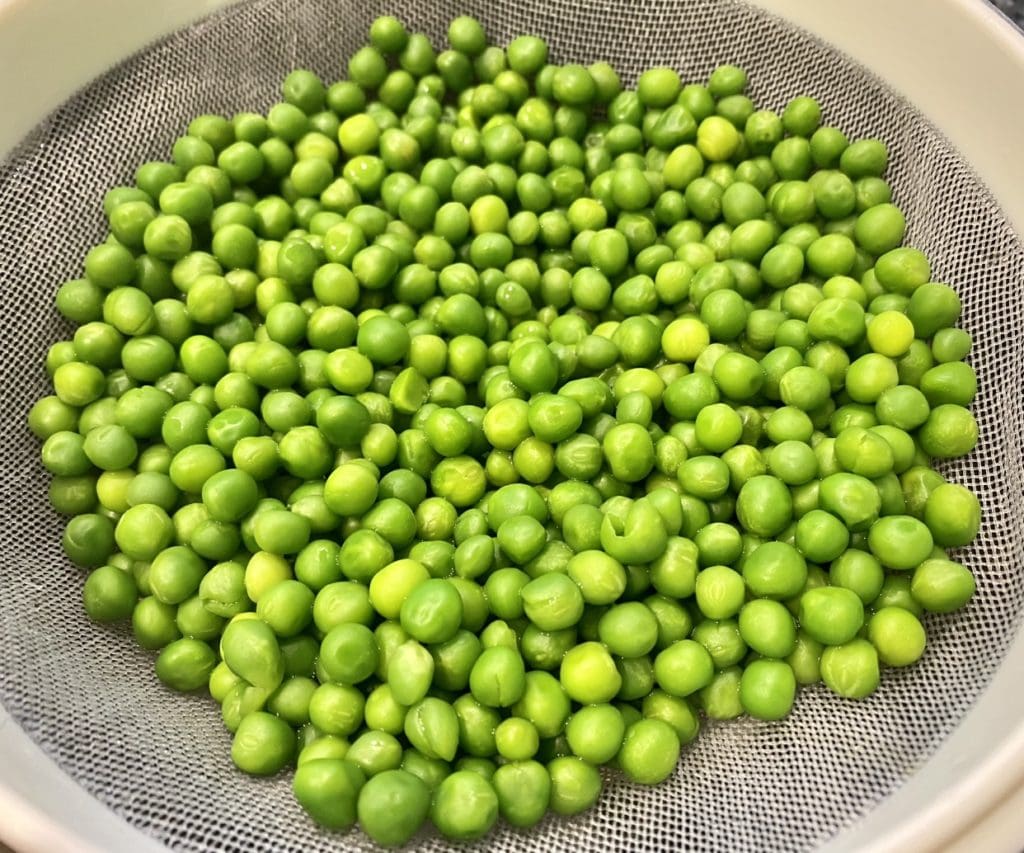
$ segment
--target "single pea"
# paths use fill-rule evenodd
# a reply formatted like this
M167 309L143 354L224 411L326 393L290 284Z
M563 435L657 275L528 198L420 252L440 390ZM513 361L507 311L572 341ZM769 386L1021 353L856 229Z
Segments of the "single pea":
M347 829L355 824L357 817L356 809L359 793L367 778L357 765L341 758L322 758L303 761L304 751L300 755L299 764L292 782L293 793L300 804L316 822L330 829Z
M788 489L781 480L765 475L753 477L745 482L739 492L736 502L736 515L744 529L758 536L767 537L777 535L792 520L792 499Z
M665 780L674 771L678 761L680 748L679 739L672 727L662 720L652 718L641 720L632 724L626 731L617 761L620 767L632 781L650 785L657 784Z
M783 542L766 542L759 545L744 560L742 571L743 579L753 594L779 600L789 598L799 593L805 584L807 576L807 568L805 560L796 548Z
M154 595L141 598L132 613L132 629L137 642L144 648L154 650L163 648L180 637L175 621L176 608L172 605L159 601Z
M115 539L121 551L134 559L143 560L152 560L170 544L173 534L173 525L165 510L153 504L143 503L127 509L119 519L115 529Z
M739 667L730 667L717 673L711 684L701 690L699 694L700 705L709 719L718 720L734 719L744 714L744 709L740 700L740 687L742 671Z
M185 692L198 689L205 686L216 661L216 656L208 644L196 639L182 638L169 643L161 652L156 663L156 672L161 681L173 689Z
M695 641L686 639L677 641L659 653L654 662L654 672L658 685L666 692L675 696L687 696L696 692L707 685L713 676L714 666L711 656L705 648Z
M941 363L950 363L959 362L967 356L972 346L972 339L969 333L964 330L955 328L944 328L938 330L933 337L931 346L935 361Z
M410 743L427 757L449 761L454 758L459 744L459 721L455 710L448 704L434 697L427 697L410 708L405 717L403 730Z
M961 485L944 483L935 488L929 495L925 503L923 520L929 529L936 544L942 547L959 547L969 544L977 535L981 521L981 512L979 500L971 491Z
M584 551L572 557L566 568L567 574L578 586L584 602L599 605L612 603L620 597L626 588L626 574L621 564L612 557L599 551ZM524 591L524 601L529 602L536 594L534 590ZM569 598L575 601L575 595Z
M801 626L812 638L831 646L837 646L847 642L854 638L864 622L863 604L854 591L840 587L830 587L826 586L808 590L801 596L799 606L799 617Z
M931 532L926 524L912 516L904 515L895 515L881 518L872 525L868 534L868 545L873 555L886 567L898 570L907 570L914 569L930 555L934 542Z
M898 607L883 607L874 613L868 621L868 638L877 651L881 662L890 666L907 666L916 662L923 653L926 641L925 631L917 617L908 611Z
M648 607L640 602L629 602L611 607L601 618L598 627L599 637L612 653L622 657L633 658L645 655L653 649L657 642L658 624L654 615Z
M835 586L843 587L854 591L865 605L875 600L881 590L884 579L884 573L880 563L869 553L855 549L848 549L832 561L829 574L830 582Z
M368 780L358 792L357 811L359 824L365 833L378 843L387 846L396 846L406 843L425 822L431 806L431 791L420 778L405 770L393 769L379 773Z
M741 609L738 618L739 631L743 640L751 649L767 658L785 658L792 652L796 641L796 629L789 611L781 603L767 599L756 599L746 603Z
M855 474L839 472L827 476L821 480L819 502L821 508L839 517L851 532L863 531L872 525L878 517L881 506L881 499L877 489L870 480Z
M931 410L927 420L921 427L918 433L918 441L922 450L930 456L937 458L954 458L965 455L975 448L978 438L978 425L972 413L962 406L954 404L941 404Z
M854 639L842 645L828 646L823 652L821 658L821 676L826 685L837 694L846 698L861 699L873 692L879 684L879 658L874 646L865 639Z
M274 775L293 759L296 745L295 732L286 722L266 712L256 711L244 716L235 734L231 748L232 759L238 768L254 775Z
M444 579L430 579L413 588L402 603L400 613L402 627L414 638L424 643L437 643L449 640L457 631L462 620L462 604L460 596L454 587Z
M365 467L354 463L347 463L334 469L326 481L324 488L324 500L332 511L343 516L359 516L369 510L377 500L378 482L374 474Z
M585 704L595 704L610 701L618 692L622 684L622 679L615 667L614 661L602 645L594 642L586 642L570 650L563 659L560 670L560 680L565 690L571 698Z
M754 718L764 720L780 720L788 714L794 700L796 688L796 680L792 669L786 661L759 659L748 665L741 676L739 685L740 701L744 710Z
M561 630L577 623L582 615L585 601L579 586L569 576L558 573L553 573L540 576L522 587L520 592L525 613L532 623L542 630L550 631Z
M573 815L582 813L594 805L600 795L602 787L601 776L595 767L575 756L562 756L554 759L546 766L551 782L550 808L554 813L562 815Z
M348 685L360 683L372 675L377 668L379 651L372 631L364 625L353 623L344 623L336 626L327 633L321 644L319 662L324 672L332 681ZM264 604L261 598L260 605Z
M279 644L271 629L260 620L232 620L225 629L221 639L221 652L224 660L231 670L251 684L272 691L283 681L283 663Z
M138 592L131 574L113 566L107 565L93 570L87 578L83 587L82 596L85 609L90 618L98 622L110 622L119 621L132 615L138 599Z
M103 390L104 381L102 372L97 368L79 361L70 361L56 369L53 374L53 389L57 398L61 402L73 407L82 407L99 398Z
M401 744L395 736L384 731L368 730L353 740L351 746L345 756L345 760L353 763L371 778L387 770L397 769L401 763L402 753Z
M539 738L535 726L527 720L516 717L511 717L501 722L495 730L495 740L498 752L501 756L510 761L523 761L532 758L536 753L539 746Z
M551 782L548 772L543 765L536 761L529 760L510 762L498 767L491 781L498 799L498 806L501 816L510 824L517 827L529 827L539 822L547 810L550 798Z
M431 818L436 827L447 837L459 840L471 840L485 836L497 820L499 804L498 796L489 781L470 771L462 770L449 775L437 788L431 810Z
M909 589L914 601L929 612L946 613L951 612L965 605L973 595L976 587L974 577L968 569L959 563L944 559L931 558L924 561L913 572Z

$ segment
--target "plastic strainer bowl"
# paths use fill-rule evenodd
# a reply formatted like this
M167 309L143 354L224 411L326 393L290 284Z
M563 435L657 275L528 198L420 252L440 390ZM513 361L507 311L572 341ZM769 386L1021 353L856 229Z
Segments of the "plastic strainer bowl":
M79 274L84 251L103 236L99 204L104 188L128 180L135 163L163 156L193 114L267 108L284 73L303 64L333 80L375 15L390 11L439 41L454 14L475 13L499 42L526 30L548 38L556 61L609 59L631 83L637 71L653 63L670 63L695 80L726 60L749 70L755 101L776 109L798 93L819 97L827 120L852 136L877 135L889 143L895 197L909 219L908 242L928 252L936 278L954 284L964 300L963 325L973 334L980 391L975 408L983 436L976 452L946 471L980 495L986 516L979 540L963 557L978 578L978 594L964 611L928 622L930 650L915 668L885 674L880 691L862 703L843 702L822 689L805 689L789 719L776 725L745 721L709 727L686 753L673 780L651 790L612 781L596 810L576 820L549 819L529 834L500 829L474 849L504 851L618 850L1015 849L1024 837L1019 794L1024 768L1024 455L1024 274L1023 41L994 13L974 0L833 3L648 0L522 0L415 3L408 0L262 0L238 5L145 49L80 91L31 133L0 166L0 500L0 836L21 849L304 851L373 849L363 835L319 833L293 803L287 778L254 781L231 768L228 735L212 702L170 694L152 676L152 660L124 633L89 625L79 605L82 576L59 553L60 520L48 509L37 445L24 426L25 412L46 387L41 367L46 345L66 331L51 304L57 283ZM216 0L151 3L0 2L0 65L5 118L1 152L82 81L151 38L220 3ZM438 838L423 837L421 850L447 849Z

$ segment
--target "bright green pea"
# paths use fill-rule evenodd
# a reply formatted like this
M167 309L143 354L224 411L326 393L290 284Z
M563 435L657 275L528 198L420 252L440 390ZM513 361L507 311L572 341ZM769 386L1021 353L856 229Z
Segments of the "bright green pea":
M456 589L444 579L429 579L413 588L402 603L400 610L400 619L403 628L415 639L425 643L439 643L451 639L459 628L462 618L462 601Z
M767 658L785 658L792 652L796 641L796 629L791 615L783 604L769 599L756 599L747 603L741 608L738 619L740 635L744 641L751 649Z
M354 763L338 758L324 758L302 761L305 750L300 756L300 762L293 779L292 790L297 800L316 822L330 829L347 829L355 824L357 816L356 809L359 793L366 780L364 773Z
M425 821L430 810L431 802L430 790L420 778L403 769L392 769L379 773L368 780L359 791L357 803L358 820L362 830L380 845L397 846L406 843L419 829Z
M924 521L929 529L936 544L943 547L959 547L969 544L977 535L981 522L981 513L980 504L977 497L965 487L954 484L941 484L929 494L924 507Z
M490 783L479 775L463 769L448 776L437 788L431 810L431 819L441 832L449 838L461 840L471 840L485 836L497 820L499 805L498 796Z
M234 763L245 772L255 775L273 775L293 760L296 742L294 730L284 721L266 712L257 711L247 715L242 719L233 739L231 752Z
M759 659L747 666L740 679L740 701L745 711L753 717L763 720L780 720L787 715L795 698L796 682L792 668L785 661Z
M680 745L675 730L667 723L660 719L650 718L635 722L626 730L621 749L618 754L618 764L631 780L642 784L653 785L662 782L674 771L679 757Z
M113 566L106 565L93 570L89 575L83 587L82 598L85 609L90 618L98 622L110 622L119 621L128 617L133 613L139 596L131 574Z
M501 816L510 824L517 827L528 827L538 823L547 810L550 798L551 782L548 772L543 765L535 761L528 760L510 762L498 767L490 781L498 798L498 806Z
M871 527L868 533L868 545L873 555L886 567L898 570L907 570L914 569L930 555L934 542L931 531L922 521L907 515L895 515L878 519Z
M656 680L661 689L673 696L687 696L696 692L707 685L713 676L714 666L711 656L705 648L695 641L686 639L677 641L660 652L654 661L654 672Z
M560 670L560 680L567 694L576 701L586 704L596 704L610 701L618 692L622 685L622 679L615 667L614 661L602 645L594 642L586 642L570 650L563 659Z
M837 694L846 698L861 699L873 692L879 684L879 657L873 645L864 639L855 639L842 645L828 646L823 652L821 658L821 676L826 685Z
M934 558L923 561L914 571L911 580L909 590L914 600L927 611L941 613L951 612L965 605L975 592L975 579L967 568L959 563L947 560Z
M279 644L271 629L263 621L252 619L235 620L228 624L221 638L221 653L226 664L239 676L252 685L271 691L279 686L283 678L283 663Z

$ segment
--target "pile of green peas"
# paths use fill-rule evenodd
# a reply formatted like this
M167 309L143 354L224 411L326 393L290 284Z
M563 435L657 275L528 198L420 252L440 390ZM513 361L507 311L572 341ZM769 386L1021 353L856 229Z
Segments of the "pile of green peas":
M933 280L927 257L904 243L905 221L885 180L886 146L821 124L819 104L798 96L780 114L754 108L742 69L724 64L702 84L685 84L671 67L650 68L627 90L608 63L552 65L544 40L527 34L495 47L472 17L453 20L443 52L393 17L377 18L341 81L328 86L306 69L289 74L267 115L198 116L164 162L147 162L103 200L111 235L85 255L84 276L61 285L56 308L78 328L45 359L54 391L30 410L55 509L69 517L62 543L70 560L87 569L84 608L99 623L130 619L138 643L157 652L157 677L177 691L206 691L220 704L238 768L262 776L295 764L294 796L320 825L343 830L357 824L381 845L403 844L428 820L450 839L480 838L501 818L517 828L586 810L600 797L603 764L644 785L664 781L704 720L784 718L800 686L822 682L843 698L862 699L878 687L881 667L911 666L926 650L922 615L959 609L975 591L970 571L946 555L978 534L979 500L930 466L971 452L979 436L969 407L977 389L956 291Z

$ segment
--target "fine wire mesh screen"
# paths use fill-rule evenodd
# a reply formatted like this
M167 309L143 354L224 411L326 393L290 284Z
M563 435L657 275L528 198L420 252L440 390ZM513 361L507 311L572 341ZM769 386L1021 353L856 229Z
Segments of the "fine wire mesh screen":
M522 31L547 37L555 62L610 60L629 84L650 64L671 64L698 81L719 63L734 62L748 69L756 103L779 110L795 94L818 97L826 120L852 136L877 135L889 144L895 199L910 221L907 240L929 254L936 279L955 285L964 300L963 325L974 335L980 390L975 408L982 437L977 450L946 473L979 493L984 510L983 531L965 558L978 580L978 594L963 612L928 622L929 646L923 661L907 671L885 673L880 691L861 703L840 700L823 689L804 690L788 720L770 725L747 720L709 727L685 753L675 778L652 790L612 780L597 809L576 820L549 819L529 834L500 828L476 850L808 850L837 835L910 778L954 728L991 678L1020 626L1024 601L1024 518L1021 438L1024 433L1024 247L970 168L924 118L871 74L815 39L744 5L716 0L593 0L469 0L420 3L405 1L262 0L230 9L144 51L96 81L58 110L0 168L0 336L3 520L0 530L0 701L34 740L89 792L132 824L178 850L305 851L373 848L359 832L333 836L319 832L294 803L287 778L258 781L233 770L228 737L213 701L171 694L154 679L151 656L136 647L127 630L100 629L87 621L79 601L83 575L63 557L59 544L62 522L49 508L37 444L23 424L31 402L49 391L42 366L47 344L69 333L51 304L61 281L81 275L83 253L105 235L100 203L105 188L129 181L136 163L168 156L171 143L198 113L265 109L277 99L281 77L296 65L310 67L332 82L376 15L392 12L441 43L448 19L460 13L476 14L500 44ZM420 849L444 850L445 844L427 835Z

